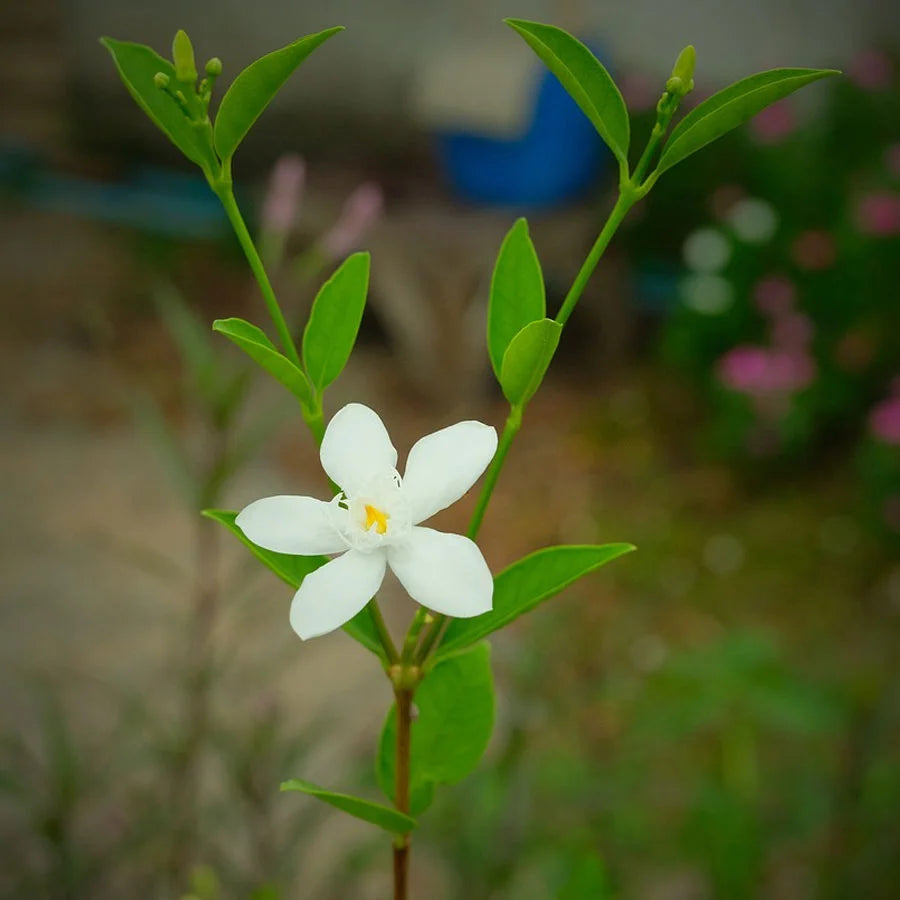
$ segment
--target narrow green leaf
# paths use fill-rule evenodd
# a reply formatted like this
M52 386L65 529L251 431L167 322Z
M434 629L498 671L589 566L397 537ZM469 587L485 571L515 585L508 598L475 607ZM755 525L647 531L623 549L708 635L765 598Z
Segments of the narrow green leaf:
M490 646L483 642L465 652L439 662L421 683L413 699L418 713L411 726L410 781L412 813L417 816L430 804L435 784L454 784L468 775L478 764L489 742L494 720L494 693L490 662ZM379 784L389 798L394 791L394 750L396 738L396 707L389 712L382 732L376 766Z
M519 34L558 79L593 124L620 163L626 164L630 138L630 124L627 108L621 93L607 70L586 46L565 31L554 26L517 19L506 19L505 22Z
M548 318L542 318L525 326L514 336L503 355L499 380L504 394L512 406L519 406L529 401L539 387L546 373L560 340L562 325Z
M362 318L369 282L370 255L364 251L349 256L320 289L313 304L302 342L303 363L310 380L320 392L337 378L346 364L355 343Z
M153 299L168 332L177 347L183 363L198 394L207 404L212 404L218 394L218 370L208 325L201 320L178 290L171 283L162 283L154 290Z
M838 74L837 70L782 68L755 74L733 84L705 100L687 114L673 130L666 143L657 169L660 174L711 142L745 122L763 109L806 85L823 78Z
M223 161L229 160L249 130L293 71L320 45L343 28L335 27L300 39L253 62L236 77L224 95L216 115L214 130L215 149Z
M504 353L515 336L529 323L544 318L546 311L544 280L538 258L529 235L528 224L524 218L520 218L514 224L505 237L498 254L492 277L487 320L487 345L492 366L499 381Z
M184 501L192 507L197 503L199 496L197 468L177 434L170 426L162 410L148 393L135 392L132 397L132 407L136 423L142 434L153 447L173 486Z
M293 791L301 792L317 798L332 806L357 818L375 825L393 834L405 834L411 832L417 825L416 820L395 809L347 794L332 792L302 779L291 779L279 785L282 792Z
M295 556L267 550L258 546L249 540L235 522L238 513L233 511L214 509L203 510L203 515L223 525L247 547L254 556L291 587L298 589L305 576L328 562L327 556ZM356 616L343 626L343 630L367 649L384 659L384 653L368 609L364 608Z
M252 359L293 393L303 404L312 403L312 391L306 376L295 364L281 354L261 329L239 318L214 320L213 330L221 333L247 353Z
M494 582L493 610L483 615L469 619L454 619L448 627L437 656L443 658L484 638L558 593L573 582L610 561L635 549L633 545L624 543L601 545L568 545L546 548L535 552L514 563L496 576Z
M177 101L154 83L155 76L160 72L166 75L175 83L176 75L173 65L149 47L138 43L126 42L104 37L101 42L111 54L122 80L132 97L148 116L191 161L202 167L210 167L213 172L218 171L219 163L214 154L208 131L198 124L193 124Z

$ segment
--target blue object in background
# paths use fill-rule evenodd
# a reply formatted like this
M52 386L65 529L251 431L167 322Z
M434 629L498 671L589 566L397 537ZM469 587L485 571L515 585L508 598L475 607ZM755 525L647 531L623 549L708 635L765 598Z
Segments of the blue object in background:
M608 163L610 155L594 127L555 77L545 69L536 87L533 115L527 131L519 138L503 139L458 131L439 133L437 154L455 191L465 199L484 204L508 206L550 206L577 198L585 192Z

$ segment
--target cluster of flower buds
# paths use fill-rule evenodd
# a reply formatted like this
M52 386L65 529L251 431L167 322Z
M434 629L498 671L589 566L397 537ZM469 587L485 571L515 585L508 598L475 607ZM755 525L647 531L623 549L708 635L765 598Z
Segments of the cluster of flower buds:
M196 121L208 120L208 110L215 81L222 72L222 61L216 57L211 58L205 65L205 77L197 84L198 75L196 67L194 51L189 37L184 30L179 30L173 39L172 52L175 76L174 81L167 72L157 72L153 79L156 87L175 99L189 118Z

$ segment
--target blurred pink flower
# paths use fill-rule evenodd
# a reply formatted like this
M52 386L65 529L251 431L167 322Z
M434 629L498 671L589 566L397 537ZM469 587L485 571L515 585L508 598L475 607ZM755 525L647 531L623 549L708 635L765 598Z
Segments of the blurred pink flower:
M893 445L900 445L900 395L895 395L883 401L872 410L869 416L869 427L874 436L880 440Z
M874 236L890 236L900 233L900 194L885 191L868 194L859 201L856 211L856 219L858 226L863 233Z
M893 75L893 65L889 56L882 51L871 49L859 53L851 62L848 68L848 76L858 87L871 91L883 90L891 86Z
M792 312L777 318L772 327L772 339L777 346L786 350L804 350L811 342L814 332L813 323L806 314Z
M338 222L322 237L321 246L326 254L335 259L342 259L357 247L365 232L371 227L381 214L384 202L383 192L379 185L372 182L367 182L358 186L346 200Z
M792 253L795 263L802 268L810 270L823 270L828 268L834 263L837 251L835 241L831 234L823 230L809 230L800 235L795 241L792 247Z
M796 117L791 106L785 99L767 107L751 119L750 126L752 132L758 142L763 144L770 145L778 143L791 134L795 129L797 124Z
M285 154L278 159L270 177L261 215L262 226L265 230L281 233L288 233L294 224L301 201L305 180L305 164L303 158L296 154Z
M755 286L753 290L753 298L758 309L765 314L773 317L788 314L792 309L796 296L795 286L791 280L785 276L773 275L761 279Z
M719 360L718 373L720 379L729 389L755 396L770 394L789 394L807 387L815 379L816 367L811 357L803 352L795 352L750 345L741 345L728 352Z

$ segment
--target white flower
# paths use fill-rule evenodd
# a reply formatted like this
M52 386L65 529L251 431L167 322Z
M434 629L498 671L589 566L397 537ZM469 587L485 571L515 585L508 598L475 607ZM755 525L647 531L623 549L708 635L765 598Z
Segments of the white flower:
M497 436L494 428L475 421L464 421L421 438L410 451L403 479L396 470L398 455L379 416L366 406L354 402L342 408L328 424L319 453L326 475L343 490L330 503L303 496L275 496L253 502L238 515L236 522L250 541L265 549L295 555L342 554L305 577L291 604L290 625L304 639L330 632L350 620L378 592L388 565L413 599L429 609L455 617L473 617L491 610L493 591L492 575L476 543L461 535L444 533L418 525L463 496L480 476L496 452Z

